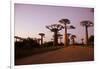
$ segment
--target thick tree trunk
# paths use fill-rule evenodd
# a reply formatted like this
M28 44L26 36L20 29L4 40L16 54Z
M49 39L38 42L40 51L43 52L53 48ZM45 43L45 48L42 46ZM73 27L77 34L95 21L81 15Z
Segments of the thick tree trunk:
M88 27L86 25L85 29L86 27L86 46L88 46Z
M74 37L72 40L74 46L75 42Z
M64 40L64 45L65 47L68 46L68 42L67 31L67 26L65 24L65 29Z
M62 38L60 38L60 45L62 42Z
M54 34L54 46L57 46L58 44L58 40L57 31L55 31Z
M41 46L43 43L43 36L41 36Z
M83 40L82 39L82 44L84 44Z

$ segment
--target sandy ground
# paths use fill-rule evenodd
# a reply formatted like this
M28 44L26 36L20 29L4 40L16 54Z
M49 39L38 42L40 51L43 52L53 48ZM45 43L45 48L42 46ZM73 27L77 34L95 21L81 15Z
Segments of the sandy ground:
M24 58L20 59L15 62L16 65L21 65L32 64L36 64L51 63L66 62L70 62L81 61L90 61L94 60L94 49L93 48L89 48L77 47L73 46L75 47L68 47L60 49L53 51L43 53L34 55Z

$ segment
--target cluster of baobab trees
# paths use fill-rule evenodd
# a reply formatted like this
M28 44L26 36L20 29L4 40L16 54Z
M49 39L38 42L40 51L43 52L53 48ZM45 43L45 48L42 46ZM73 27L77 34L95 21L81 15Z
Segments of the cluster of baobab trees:
M54 32L54 46L57 46L58 42L58 32L63 29L64 29L64 46L68 46L69 44L69 36L71 35L71 37L70 37L74 45L75 41L74 38L76 38L76 35L72 35L68 33L67 30L70 29L74 29L76 28L72 25L69 26L68 24L70 24L70 20L68 19L62 19L60 20L59 21L60 24L54 24L46 26L46 28L50 30L52 32ZM86 41L85 44L86 42L86 46L88 46L88 28L93 26L93 22L92 22L88 20L84 20L86 21L82 21L80 22L81 26L85 27L85 29L86 35L85 33L86 37L86 39L85 37ZM82 39L82 45L84 43L83 40L84 40L82 37L81 41Z
M63 35L58 33L60 32L59 31L63 29L64 29L64 45L65 47L69 45L70 40L69 39L71 39L73 44L75 44L75 41L76 35L74 35L70 33L67 32L69 28L70 29L74 29L76 28L72 25L67 25L70 24L70 20L68 19L62 19L58 21L60 22L57 24L47 25L46 28L50 30L52 32L54 32L53 39L53 45L56 46L58 45L58 39L59 37L60 41L61 44L61 40ZM86 43L85 41L87 47L89 43L88 40L88 28L93 26L93 22L92 22L88 20L84 20L86 21L81 21L80 23L81 27L82 25L85 29L84 28L85 34L86 39L85 37L86 41ZM45 35L44 33L40 33L38 34L42 37L35 40L37 40L37 44L38 43L42 45L43 45L43 39ZM19 37L15 36L16 39L24 40L24 38ZM84 38L81 39L82 43L83 45L84 43ZM70 38L69 37L70 35Z

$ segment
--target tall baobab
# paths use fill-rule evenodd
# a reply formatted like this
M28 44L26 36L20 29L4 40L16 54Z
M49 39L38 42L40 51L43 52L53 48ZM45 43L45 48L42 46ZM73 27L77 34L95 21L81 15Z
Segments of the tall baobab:
M46 35L43 33L39 33L39 34L41 37L41 46L43 43L43 37Z
M92 22L88 20L84 20L86 21L81 21L80 24L85 27L85 29L86 35L85 33L86 37L86 46L88 46L88 28L93 26L93 22Z
M63 24L65 29L64 38L64 46L67 46L68 44L68 38L67 33L67 29L75 29L75 27L73 25L69 26L66 24L70 24L70 20L68 19L62 19L58 21Z
M75 42L76 35L71 35L72 44L73 44L74 46Z
M58 43L58 35L57 37L58 31L59 31L63 29L63 26L59 24L51 24L53 25L49 25L45 27L50 30L52 32L54 32L54 45L55 47Z
M68 19L62 19L58 21L63 24L64 24L65 31L64 36L64 46L67 46L68 42L67 33L67 24L70 24L70 20Z

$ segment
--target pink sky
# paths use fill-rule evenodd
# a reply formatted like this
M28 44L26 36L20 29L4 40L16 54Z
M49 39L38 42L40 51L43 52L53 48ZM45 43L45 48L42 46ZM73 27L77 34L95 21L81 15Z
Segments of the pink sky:
M59 23L58 21L63 18L68 18L71 22L70 26L71 25L73 25L77 28L73 30L68 30L68 32L77 36L76 41L79 42L80 42L80 40L82 37L85 38L85 28L80 25L80 21L86 20L90 20L90 21L94 22L94 14L95 13L91 12L91 8L74 7L64 6L66 7L62 6L56 6L40 5L24 4L17 4L19 3L15 4L15 10L14 8L15 14L15 35L26 38L29 37L36 38L34 37L39 38L41 37L37 34L39 33L43 33L41 32L45 33L45 36L44 41L50 41L52 37L53 33L51 33L48 29L47 30L45 26L48 25L54 24L56 23L60 24ZM89 36L94 34L94 27L91 27L87 30L89 30ZM61 30L60 33L63 34L64 34L64 30Z

